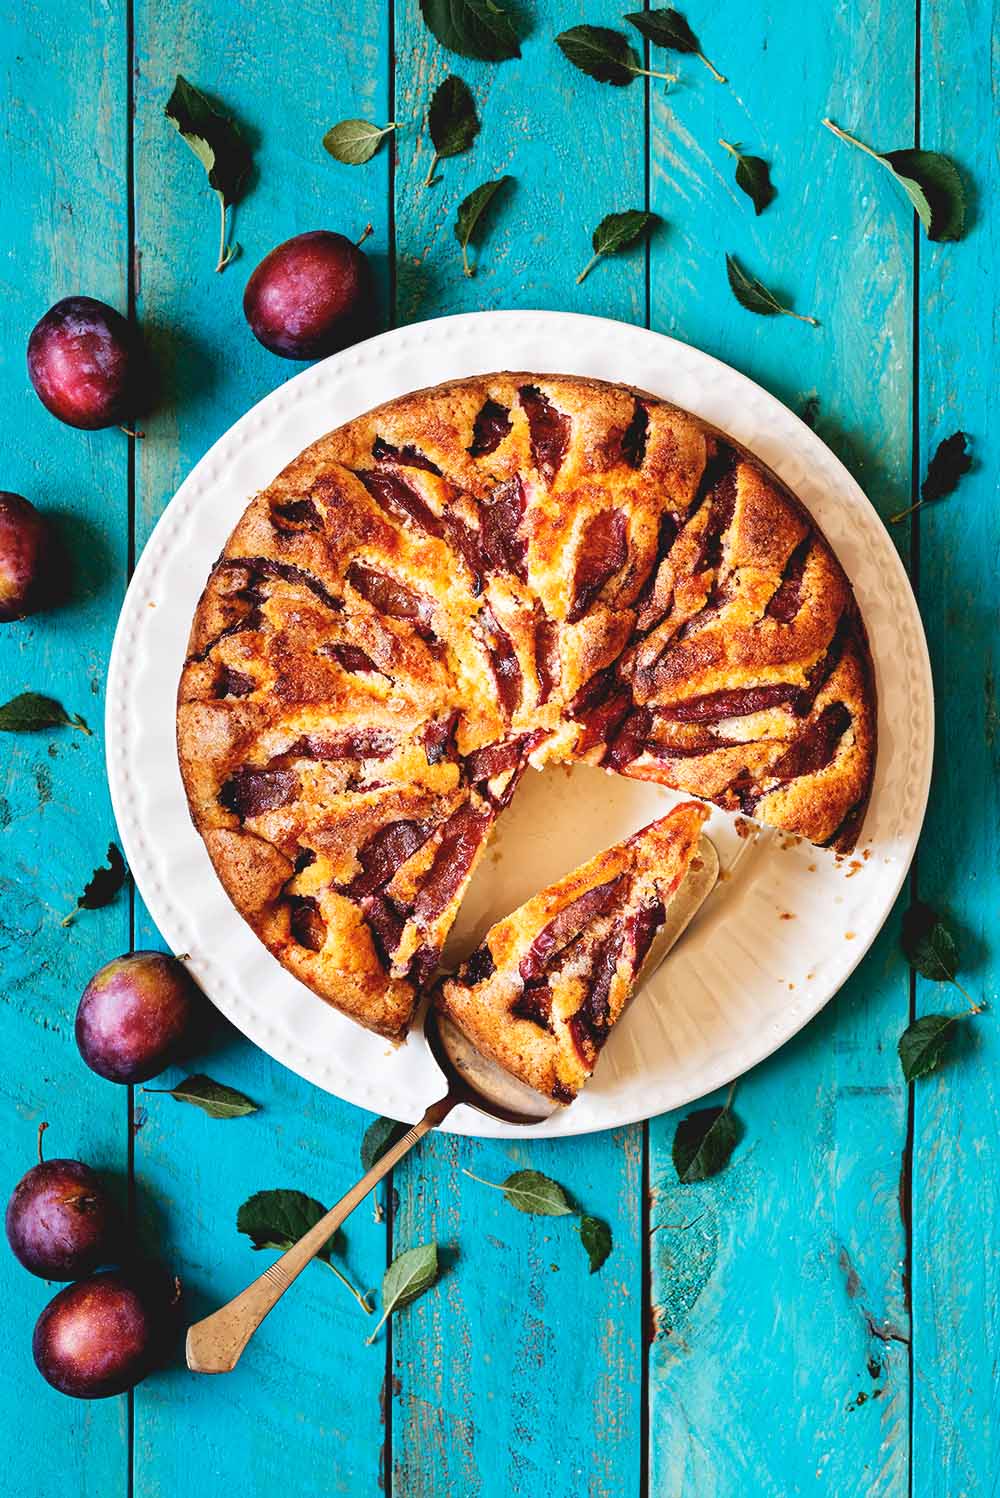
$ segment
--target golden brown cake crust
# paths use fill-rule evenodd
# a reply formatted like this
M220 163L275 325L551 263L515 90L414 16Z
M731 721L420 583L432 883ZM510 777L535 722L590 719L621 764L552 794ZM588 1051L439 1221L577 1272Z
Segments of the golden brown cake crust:
M875 694L868 643L847 578L807 511L757 459L697 418L642 392L583 378L501 373L417 391L361 416L307 448L248 506L210 577L196 612L179 692L177 747L192 815L232 901L278 958L324 998L384 1035L403 1036L491 830L526 765L578 759L665 784L844 852L855 842L869 793L875 760Z

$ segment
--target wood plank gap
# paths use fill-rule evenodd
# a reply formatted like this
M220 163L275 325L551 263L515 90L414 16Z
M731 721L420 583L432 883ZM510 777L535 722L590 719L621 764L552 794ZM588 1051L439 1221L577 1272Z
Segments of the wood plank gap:
M393 1319L390 1315L385 1322L386 1340L386 1351L383 1390L383 1404L384 1426L382 1483L385 1498L391 1498L393 1486ZM383 1187L385 1204L385 1238L386 1242L385 1265L387 1270L391 1262L393 1251L395 1205L394 1171L390 1170L384 1179Z
M907 1498L914 1498L914 1420L916 1336L913 1305L913 1192L915 1133L915 1084L911 1082L907 1090L907 1123L900 1191L900 1203L904 1232L904 1302L908 1315L910 1342L907 1361L908 1378L907 1443ZM912 306L911 504L919 499L920 469L920 248L920 224L915 211L912 217L913 251ZM914 0L914 147L919 148L921 133L921 0ZM920 596L920 511L915 509L910 516L910 578L919 610ZM911 903L919 896L919 844L909 873L908 892ZM911 966L909 973L909 1023L916 1019L916 975Z
M389 135L389 159L387 225L387 250L389 285L388 326L393 329L398 325L397 292L395 187L398 160L397 131L393 129ZM388 73L388 123L395 121L396 101L396 51L395 0L386 0L387 15Z
M639 1498L649 1498L650 1450L650 1404L649 1400L650 1366L654 1341L651 1253L650 1150L648 1120L641 1125L642 1141L640 1223L641 1280L640 1327L641 1370L639 1415L640 1419L639 1456L640 1463Z
M137 329L136 220L135 167L135 23L134 0L125 0L126 134L126 316L130 326ZM131 435L126 438L128 445L127 482L127 539L126 584L131 581L136 561L136 551L137 437ZM130 1239L134 1238L136 1230L135 1136L135 1087L129 1084L126 1098L127 1208ZM126 1498L135 1498L135 1391L130 1388L127 1397L126 1461ZM129 952L135 950L136 910L136 893L134 880L130 875L128 881L128 898ZM132 430L138 430L138 413L129 413Z

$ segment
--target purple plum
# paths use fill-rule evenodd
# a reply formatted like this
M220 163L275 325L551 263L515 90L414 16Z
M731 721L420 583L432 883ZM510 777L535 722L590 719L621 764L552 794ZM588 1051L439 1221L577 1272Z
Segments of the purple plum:
M138 1083L152 1078L195 1046L206 1007L203 995L179 960L161 952L150 951L124 955L106 964L91 978L79 1002L75 1029L77 1044L85 1064L104 1078L121 1083Z
M38 321L29 338L27 358L30 380L43 405L62 422L81 429L96 429L122 424L138 407L141 354L138 339L127 321L113 308L88 296L70 296L59 301Z
M131 1274L105 1270L62 1289L49 1303L38 1318L32 1339L35 1364L48 1383L64 1394L85 1400L123 1393L144 1378L164 1351L167 1303L161 1287Z
M345 236L322 229L297 235L272 250L251 274L244 295L244 312L255 337L269 350L288 359L303 360L316 359L338 351L367 334L373 321L371 270L366 255Z
M45 575L51 552L48 525L43 517L26 498L16 493L0 490L0 623L12 622L36 611L44 602Z
M89 1167L75 1159L42 1159L41 1136L47 1124L39 1128L39 1163L31 1168L15 1186L6 1210L6 1233L12 1250L23 1266L33 1274L49 1280L72 1280L82 1277L113 1258L119 1239L120 1218L103 1183Z

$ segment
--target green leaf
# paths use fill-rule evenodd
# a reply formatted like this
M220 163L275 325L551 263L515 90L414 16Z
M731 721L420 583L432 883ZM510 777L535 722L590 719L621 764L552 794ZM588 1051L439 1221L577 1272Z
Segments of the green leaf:
M580 1236L589 1258L591 1275L599 1270L607 1259L612 1249L612 1236L610 1227L604 1220L588 1215L582 1215L579 1228Z
M912 203L931 241L937 242L956 241L963 237L965 226L965 193L963 183L953 163L940 153L915 149L905 149L886 153L881 159L893 173Z
M395 121L381 127L360 119L348 119L340 122L327 131L323 138L323 145L329 154L341 163L349 165L359 165L367 163L375 154L383 138L397 128Z
M370 1346L384 1322L393 1311L410 1303L434 1284L438 1276L438 1259L436 1242L413 1247L396 1257L385 1272L382 1287L383 1313L366 1342Z
M454 232L461 246L464 272L469 278L475 273L469 263L467 251L470 244L476 241L483 218L498 191L512 179L505 175L497 179L483 183L464 199L458 208Z
M921 487L921 498L924 503L932 503L949 495L956 489L961 477L968 473L972 466L972 456L968 449L968 438L966 432L958 431L940 442L928 466L928 470Z
M259 1106L243 1093L226 1085L217 1082L203 1074L192 1074L173 1088L165 1089L144 1088L144 1092L164 1092L179 1101L192 1104L200 1108L210 1117L216 1119L230 1119L249 1115L259 1110Z
M592 235L593 257L577 277L577 284L581 283L602 256L616 253L633 245L657 218L655 213L637 210L628 210L623 212L606 215Z
M635 77L642 75L662 78L669 82L676 81L677 75L650 71L642 68L638 58L623 34L603 26L580 25L567 30L556 37L555 41L569 62L598 82L621 86L631 83Z
M770 180L768 164L760 157L742 154L737 146L721 138L719 143L737 160L735 179L737 186L753 201L757 216L764 211L777 194Z
M285 1252L324 1216L327 1210L320 1202L297 1190L277 1188L255 1192L241 1205L237 1214L237 1230L251 1238L254 1250L271 1249ZM318 1258L328 1261L340 1238L339 1230L317 1254Z
M361 1164L365 1174L371 1169L393 1144L397 1142L408 1129L408 1125L386 1117L378 1117L368 1126L363 1137L360 1149Z
M465 57L494 62L520 57L520 50L517 37L508 14L490 0L419 0L424 21L437 40L447 49Z
M573 1210L562 1187L555 1181L534 1170L522 1170L512 1174L501 1185L508 1202L520 1211L528 1214L554 1216L573 1214Z
M966 433L959 431L940 442L928 466L927 472L921 487L921 499L890 517L890 523L897 523L907 516L922 508L924 504L935 502L948 496L956 489L961 478L971 469L973 460L968 448L969 439Z
M901 940L904 953L911 966L928 980L954 982L959 964L957 943L953 933L944 920L925 902L915 901L903 916Z
M216 111L204 94L178 74L172 94L165 108L166 114L206 170L209 184L219 197L221 217L219 256L216 270L222 270L238 253L239 246L225 244L226 209L240 201L252 172L252 155L234 122Z
M73 909L60 923L68 927L79 909L95 910L106 906L112 901L124 884L128 871L122 855L116 844L112 842L108 845L107 866L96 867L90 879L86 884Z
M822 123L840 139L867 154L886 168L902 188L916 212L930 240L935 242L956 241L962 238L965 230L965 190L960 175L952 162L941 153L911 148L879 153L826 118Z
M926 1076L937 1069L944 1058L953 1038L952 1028L958 1016L952 1015L931 1014L923 1016L910 1024L900 1037L898 1044L898 1051L904 1078L909 1083Z
M428 126L434 148L434 154L424 186L431 186L435 179L434 174L439 160L456 156L469 149L480 129L474 98L466 83L454 74L443 80L434 93L428 111Z
M557 1182L534 1170L524 1170L513 1173L502 1184L494 1183L464 1169L464 1174L479 1183L504 1192L508 1202L517 1209L528 1214L554 1216L574 1214L574 1210L563 1189Z
M236 1225L238 1231L250 1237L254 1250L272 1249L284 1253L325 1215L327 1209L318 1201L297 1190L278 1188L256 1192L238 1208ZM343 1241L339 1229L317 1253L316 1258L327 1264L368 1315L372 1313L372 1307L364 1296L359 1293L333 1261L331 1256Z
M815 327L819 326L817 319L797 313L783 306L764 284L749 275L730 254L726 254L727 273L731 289L738 302L749 311L766 316L781 314L789 316Z
M689 1184L713 1177L725 1167L738 1141L738 1128L728 1100L725 1105L696 1110L678 1123L673 1141L672 1156L678 1179L682 1184Z
M32 692L27 692L14 697L0 707L0 731L15 732L32 732L60 726L71 726L90 736L91 731L81 716L69 714L54 698Z
M726 79L703 54L698 40L684 16L674 8L626 14L625 19L638 29L652 44L684 54L696 54L719 82L725 83Z

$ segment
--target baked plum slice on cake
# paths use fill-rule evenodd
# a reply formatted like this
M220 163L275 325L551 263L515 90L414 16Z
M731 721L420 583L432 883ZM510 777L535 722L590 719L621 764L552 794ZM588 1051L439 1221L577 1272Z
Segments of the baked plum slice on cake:
M654 939L666 920L667 908L696 855L707 808L689 801L591 860L541 892L494 926L453 978L443 979L434 990L436 1003L480 1052L525 1084L564 1105L572 1101L593 1071L608 1034L623 1012Z
M875 686L865 630L848 579L810 513L756 457L696 417L638 390L577 377L498 372L410 393L362 415L310 445L250 502L211 573L195 614L178 701L178 751L192 816L230 899L278 959L326 1000L371 1029L396 1039L404 1036L494 822L514 794L525 766L581 762L661 784L842 852L854 846L864 816L876 759Z

